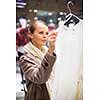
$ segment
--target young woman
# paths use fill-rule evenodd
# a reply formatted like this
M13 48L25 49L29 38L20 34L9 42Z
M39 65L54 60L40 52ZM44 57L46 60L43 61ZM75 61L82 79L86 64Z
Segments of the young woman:
M48 80L52 71L52 69L56 59L56 54L54 53L55 47L55 43L57 35L57 32L53 31L49 34L47 25L43 22L38 20L33 22L29 29L30 33L29 34L30 42L24 46L24 49L25 53L20 59L19 63L22 70L24 74L26 79L27 93L25 95L25 100L50 100L49 89L46 84L46 83ZM47 40L49 43L49 48L47 48L45 44L46 44Z

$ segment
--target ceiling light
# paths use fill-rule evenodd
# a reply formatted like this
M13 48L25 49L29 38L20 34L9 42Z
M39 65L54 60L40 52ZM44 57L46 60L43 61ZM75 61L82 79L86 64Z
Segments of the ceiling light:
M36 9L34 9L34 13L37 13L39 11Z
M17 5L21 4L22 5L27 5L27 3L21 2L16 2Z
M24 8L24 6L22 5L18 5L15 7L20 8Z
M32 12L32 9L29 9L29 12Z
M34 17L34 20L38 20L38 17Z
M61 17L59 17L58 19L60 22L61 18Z
M53 14L50 12L47 14L50 16Z
M60 15L63 15L63 12L59 12Z

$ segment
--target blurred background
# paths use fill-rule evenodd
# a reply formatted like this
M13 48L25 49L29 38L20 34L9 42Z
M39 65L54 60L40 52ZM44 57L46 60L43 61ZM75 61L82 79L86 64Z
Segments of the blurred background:
M21 73L20 71L20 67L18 65L18 55L22 55L20 54L24 52L23 51L21 47L22 47L28 42L28 38L26 37L26 40L23 40L23 37L27 36L28 35L26 35L28 31L27 30L27 29L29 26L31 22L31 21L39 19L40 20L42 20L46 22L48 26L50 31L57 28L60 22L66 20L66 17L69 13L69 9L68 11L67 5L68 1L72 1L74 5L70 5L71 11L71 12L77 16L81 19L83 19L83 0L16 0L16 50L21 52L17 53L16 54L16 100L23 100L24 96L23 85L21 84L22 82L22 77L20 73ZM24 35L20 36L19 32L20 33L25 33Z
M56 27L58 26L59 21L64 20L65 20L65 17L69 12L67 8L67 2L70 0L16 0L16 24L19 25L19 21L21 18L25 18L27 23L27 27L33 19L38 20L36 19L40 19L46 22L48 25L51 24ZM83 17L83 0L71 0L74 4L75 5L71 5L71 7L72 13L73 13L82 19Z

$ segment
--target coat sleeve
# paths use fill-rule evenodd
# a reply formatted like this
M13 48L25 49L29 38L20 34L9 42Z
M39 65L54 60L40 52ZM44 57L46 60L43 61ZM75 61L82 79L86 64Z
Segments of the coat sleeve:
M43 59L41 63L37 63L37 62L36 58L31 58L31 59L26 56L22 56L19 61L19 64L26 78L27 78L31 81L37 84L42 84L46 82L50 76L52 69L56 59L56 55L54 52L53 55L51 55L47 52Z

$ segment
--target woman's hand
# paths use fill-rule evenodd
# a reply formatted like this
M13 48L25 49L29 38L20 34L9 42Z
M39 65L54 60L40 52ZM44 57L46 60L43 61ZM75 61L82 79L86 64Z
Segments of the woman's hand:
M55 49L55 43L58 32L57 33L54 29L53 31L51 31L48 37L49 47L48 52L52 54Z

